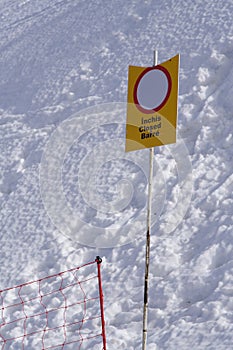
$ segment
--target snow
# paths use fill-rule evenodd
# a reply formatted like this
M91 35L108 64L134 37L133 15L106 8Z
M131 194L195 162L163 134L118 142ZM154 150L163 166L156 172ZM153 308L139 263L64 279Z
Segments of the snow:
M233 151L232 97L233 61L233 1L145 0L119 1L47 0L0 0L0 7L0 207L1 242L0 265L0 289L5 288L60 272L93 260L99 254L103 259L102 266L107 342L110 349L141 349L147 192L149 156L147 150L124 153L124 131L128 65L152 66L154 48L158 49L158 58L161 63L180 52L178 144L154 149L153 203L149 297L148 350L160 349L231 350L233 341L233 266L232 262L233 244L233 175L232 171Z

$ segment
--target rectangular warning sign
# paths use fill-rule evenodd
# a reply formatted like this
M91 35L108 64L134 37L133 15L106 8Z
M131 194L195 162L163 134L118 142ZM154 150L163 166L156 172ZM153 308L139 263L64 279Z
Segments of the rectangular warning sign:
M143 67L129 66L128 79L127 121L126 122L126 152L145 148L149 148L157 146L164 145L176 142L177 111L178 91L178 81L179 59L179 55L177 55L167 61L152 67Z

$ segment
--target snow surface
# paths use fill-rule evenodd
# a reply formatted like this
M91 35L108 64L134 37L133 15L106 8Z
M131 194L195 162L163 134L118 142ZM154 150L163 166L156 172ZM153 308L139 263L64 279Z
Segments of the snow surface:
M0 0L0 151L1 171L0 178L1 224L0 285L1 289L56 273L92 260L99 254L103 259L102 265L107 341L108 349L141 349L147 190L148 154L146 150L134 152L129 156L124 153L124 131L128 65L152 66L154 48L159 51L159 63L181 53L179 101L178 144L154 149L154 183L149 295L148 350L160 349L231 350L233 342L233 195L233 125L232 121L233 93L233 2L212 0L117 1L109 0Z

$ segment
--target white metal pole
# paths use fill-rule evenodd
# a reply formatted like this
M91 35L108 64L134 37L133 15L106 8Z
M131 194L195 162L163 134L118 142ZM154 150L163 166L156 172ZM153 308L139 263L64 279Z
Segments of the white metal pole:
M151 222L151 218L152 196L152 192L153 170L153 148L150 148L150 156L149 163L150 161L149 175L148 192L147 215L147 223L146 246L145 269L144 293L144 297L143 318L143 335L142 350L146 350L147 338L147 333L148 311L148 299L149 273L150 251L150 244ZM156 66L158 61L158 53L155 49L154 54L154 59L153 66Z

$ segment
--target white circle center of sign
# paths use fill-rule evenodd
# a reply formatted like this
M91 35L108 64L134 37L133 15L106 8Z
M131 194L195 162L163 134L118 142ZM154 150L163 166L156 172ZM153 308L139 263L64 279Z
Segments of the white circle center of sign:
M162 71L158 69L154 69L147 72L141 79L138 85L137 90L137 99L140 106L147 110L155 109L161 105L166 98L168 91L169 85L168 80L166 74Z

